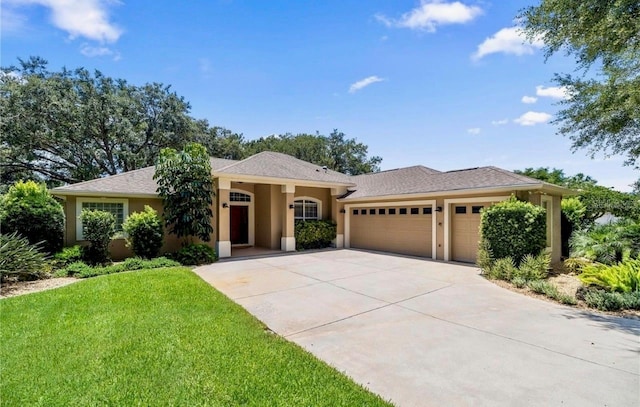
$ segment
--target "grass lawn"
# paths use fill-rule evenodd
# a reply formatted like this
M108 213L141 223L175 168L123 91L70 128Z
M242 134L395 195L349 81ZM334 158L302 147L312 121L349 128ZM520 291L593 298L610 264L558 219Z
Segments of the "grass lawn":
M265 331L260 322L200 279L186 268L170 268L123 273L89 279L58 289L0 300L0 404L10 406L165 405L197 406L204 405L235 406L239 405L292 406L371 406L388 404L299 347Z

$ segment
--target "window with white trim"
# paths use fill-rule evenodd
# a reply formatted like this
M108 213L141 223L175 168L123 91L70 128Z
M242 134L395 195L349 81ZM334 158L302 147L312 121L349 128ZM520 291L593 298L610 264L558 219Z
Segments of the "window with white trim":
M128 215L128 199L106 199L84 198L78 198L76 204L77 221L76 234L76 240L83 240L83 226L80 217L82 210L95 210L107 212L113 214L115 219L115 227L117 234L122 234L122 226Z
M294 201L294 220L317 220L322 218L321 207L320 201L312 198L306 198L302 199L298 199Z
M251 196L248 194L243 193L239 192L232 192L234 191L230 192L230 201L233 202L251 202Z

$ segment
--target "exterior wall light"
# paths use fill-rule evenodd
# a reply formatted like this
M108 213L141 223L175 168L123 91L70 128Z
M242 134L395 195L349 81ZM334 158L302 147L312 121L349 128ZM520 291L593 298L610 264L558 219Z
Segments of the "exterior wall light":
M228 208L229 206L227 202L223 202L222 204L222 208Z
M290 204L289 207L289 209L294 209L294 204Z
M436 208L436 212L442 212L443 210L444 209L440 206L437 206Z

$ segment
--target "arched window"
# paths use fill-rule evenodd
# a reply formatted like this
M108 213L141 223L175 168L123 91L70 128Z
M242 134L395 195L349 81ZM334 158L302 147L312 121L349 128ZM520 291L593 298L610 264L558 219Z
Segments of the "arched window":
M294 200L294 220L315 220L322 219L322 214L321 201L317 199L308 197L302 197Z
M251 197L250 195L239 192L230 192L230 201L233 202L251 202Z

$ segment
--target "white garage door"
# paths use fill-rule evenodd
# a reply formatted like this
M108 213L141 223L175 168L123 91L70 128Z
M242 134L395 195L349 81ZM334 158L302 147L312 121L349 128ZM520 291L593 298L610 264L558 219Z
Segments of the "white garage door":
M481 217L480 212L483 207L487 207L492 204L488 202L486 203L479 203L467 204L463 203L451 205L451 242L452 254L451 258L455 261L475 263L478 249L480 221Z
M350 247L357 248L382 251L425 257L432 257L432 209L431 205L423 206L386 206L361 208L355 207L350 209Z

